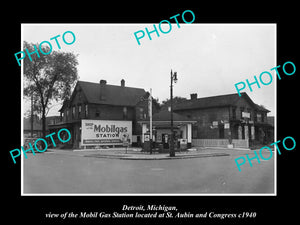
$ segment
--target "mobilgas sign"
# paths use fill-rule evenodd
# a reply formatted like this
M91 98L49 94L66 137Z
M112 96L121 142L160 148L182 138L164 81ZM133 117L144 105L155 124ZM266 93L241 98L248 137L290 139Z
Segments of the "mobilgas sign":
M129 138L129 143L131 143L132 137L132 121L122 121L102 120L82 120L82 134L81 145L113 145L122 144L125 136Z

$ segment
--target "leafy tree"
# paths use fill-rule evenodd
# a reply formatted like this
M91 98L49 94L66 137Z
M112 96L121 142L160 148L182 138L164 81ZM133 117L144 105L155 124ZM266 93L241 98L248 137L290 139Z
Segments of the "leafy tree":
M181 103L182 102L186 101L187 99L183 97L175 96L177 97L173 97L173 105L176 105ZM167 100L162 101L161 108L163 110L167 110L168 108L171 104L170 99L165 99Z
M46 116L52 101L62 101L71 95L71 89L78 78L77 66L78 64L77 55L73 53L57 51L52 51L49 55L44 55L39 52L39 56L35 53L31 55L32 62L27 55L23 60L24 66L24 96L29 97L33 96L35 101L35 111L40 112L42 121L42 131L44 138L46 135ZM34 44L24 41L24 49L28 49L29 52L34 52ZM49 47L42 47L42 52L48 52L50 51ZM35 44L36 48L38 48L39 44Z

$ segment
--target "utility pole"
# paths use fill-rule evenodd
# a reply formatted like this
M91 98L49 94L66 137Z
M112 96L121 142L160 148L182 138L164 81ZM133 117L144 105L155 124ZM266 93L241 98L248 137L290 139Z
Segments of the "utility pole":
M150 131L150 154L152 154L152 143L153 139L152 128L152 90L150 87L150 95L148 101L148 111L150 123L149 123L150 125L150 129L149 127Z
M172 73L172 69L171 72L171 74L170 79L171 77L170 94L170 104L171 122L170 120L171 124L171 130L170 147L170 157L174 157L175 156L174 143L173 125L173 79L175 84L177 81L177 72Z

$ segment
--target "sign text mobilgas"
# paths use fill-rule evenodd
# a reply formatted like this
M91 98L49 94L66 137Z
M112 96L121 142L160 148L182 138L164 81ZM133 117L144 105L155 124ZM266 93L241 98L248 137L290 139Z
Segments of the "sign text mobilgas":
M132 121L114 120L82 120L81 133L82 134L81 143L83 145L122 145L124 137L128 137L128 139L132 140Z
M115 137L119 138L120 133L127 133L128 131L127 127L118 127L115 125L108 125L104 126L98 125L94 125L94 132L101 132L98 134L96 134L96 137Z

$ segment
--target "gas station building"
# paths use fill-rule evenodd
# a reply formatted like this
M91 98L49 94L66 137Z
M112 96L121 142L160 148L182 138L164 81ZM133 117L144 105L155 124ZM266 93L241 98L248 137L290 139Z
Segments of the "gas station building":
M152 141L157 145L161 145L165 149L169 149L171 132L171 114L169 111L165 110L157 113L153 115L152 120L153 134ZM196 123L197 121L192 120L187 117L173 112L173 123L174 137L175 143L185 143L187 146L187 148L190 148L192 144L192 125ZM145 119L137 122L142 126L142 138L141 140L143 144L147 140L147 136L144 134L148 134L150 126L150 123L149 119Z

